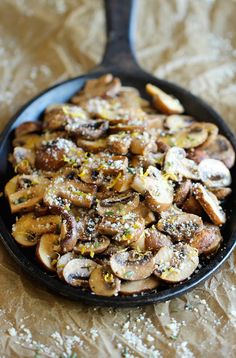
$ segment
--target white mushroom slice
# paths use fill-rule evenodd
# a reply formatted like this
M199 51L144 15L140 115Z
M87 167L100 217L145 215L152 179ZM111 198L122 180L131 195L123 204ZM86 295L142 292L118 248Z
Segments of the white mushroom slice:
M155 276L151 276L147 278L146 279L134 281L122 282L120 290L120 293L124 295L132 295L156 289L160 284L160 280L156 277Z
M183 177L186 178L195 180L199 180L198 166L195 162L191 160L186 158L186 153L184 149L177 147L171 147L167 152L165 157L164 166L164 170L170 179L177 181L181 180Z
M73 259L76 258L76 254L73 252L69 252L59 257L57 261L56 267L57 273L60 279L64 280L63 274L63 270L66 264Z
M169 114L180 114L184 112L184 108L178 99L177 99L166 93L157 87L151 84L147 84L146 86L146 90L148 94L150 94L153 98L153 105L164 113Z
M101 267L98 267L93 270L90 276L89 281L89 285L92 291L97 295L111 297L109 296L117 295L120 290L120 280L116 277L114 275L110 269L109 267L105 266Z
M133 181L134 176L135 175L130 172L129 171L130 168L128 168L128 172L123 174L119 173L118 175L111 184L114 189L115 190L120 193L126 192L127 191L131 189L131 185Z
M108 136L107 144L109 152L122 155L126 155L128 152L132 140L131 135L125 132L122 132Z
M146 251L145 244L145 239L144 230L141 235L137 235L138 239L136 238L135 237L135 241L131 242L129 245L129 247L139 252L142 251L142 252Z
M111 257L110 262L111 268L115 275L124 280L132 281L144 279L150 276L154 272L155 262L153 256L150 252L141 253L134 250L130 251L119 252Z
M144 174L141 173L136 175L132 184L132 188L137 191L141 193L142 195L146 194L145 197L145 202L148 207L153 211L159 212L163 210L167 210L171 205L173 201L173 188L169 181L166 179L158 169L150 165L147 170Z
M174 203L178 206L182 206L183 202L184 203L190 192L192 184L190 180L187 179L179 183L179 185L176 190L175 192L174 199Z
M158 230L162 231L168 234L172 237L177 240L190 240L193 235L198 232L202 230L203 226L202 218L198 216L193 214L189 214L182 212L182 213L167 214L159 220L157 226Z
M60 216L53 215L49 215L41 217L36 217L31 213L29 214L23 215L20 219L16 221L12 228L12 234L15 240L20 244L25 247L30 247L36 245L39 237L44 234L51 233L55 233L57 230L61 220Z
M199 146L201 145L207 140L208 136L208 129L201 125L201 123L197 123L188 127L184 130L179 131L174 133L167 133L158 138L165 143L172 147L174 146L186 149L194 148Z
M128 234L129 230L129 228L135 227L139 228L139 225L142 221L142 226L143 224L143 220L140 221L140 216L135 213L134 211L126 215L120 216L116 216L114 212L110 211L107 211L106 214L98 225L97 228L98 233L105 235L112 236L117 235L115 234L123 233L126 229ZM138 223L140 223L138 225L134 225Z
M216 196L202 185L198 183L194 185L193 192L195 196L195 197L199 202L203 208L214 224L219 226L225 223L226 221L226 215L223 210Z
M25 189L21 189L9 195L9 197L8 197L11 210L12 213L23 212L32 211L38 203L42 201L44 194L45 190L45 186L43 184L41 185L36 185Z
M76 258L71 260L64 266L63 271L63 277L66 282L72 286L76 286L74 287L80 286L87 287L88 285L88 280L92 272L97 266L95 262L90 259L82 258Z
M126 193L118 195L102 200L99 201L97 206L97 210L100 215L111 215L112 211L113 215L120 216L124 215L137 208L139 204L139 194L137 193L132 193L128 192L130 193Z
M149 152L153 152L157 151L157 146L154 139L148 132L144 131L142 132L136 132L132 133L132 140L130 148L130 152L134 154L144 155L145 154Z
M143 235L144 230L145 226L145 222L143 218L138 218L136 222L130 225L127 223L124 224L122 230L119 231L113 238L113 239L121 245L125 247L130 244L139 241L139 243L142 247L142 243L143 243L141 238ZM138 244L136 245L135 243L134 247L139 246Z
M69 123L65 126L65 130L73 136L75 136L78 138L82 138L88 140L95 140L104 136L107 130L108 130L109 124L107 121L101 120L91 120L87 119L86 121L69 121Z
M74 252L79 253L83 255L90 255L92 259L94 255L97 254L101 253L107 249L110 243L110 241L107 237L103 236L97 238L92 241L82 242L77 242L77 243L74 248Z
M52 271L56 271L56 261L59 256L57 252L58 242L59 236L54 234L43 234L38 242L38 244L36 250L36 256L41 264L48 270Z
M105 157L100 160L100 165L98 169L105 175L114 175L119 173L126 172L128 165L128 158L125 156L114 156L110 157Z
M198 167L200 178L203 183L209 188L215 188L226 187L230 185L232 180L231 179L231 175L229 170L225 165L224 163L218 160L214 159L205 159L200 162L200 163Z
M204 142L203 146L207 146L209 145L216 140L219 130L219 129L215 124L207 122L202 122L201 125L205 127L203 128L206 128L208 132L208 137L206 141Z
M77 141L77 145L82 148L86 151L88 152L97 153L103 151L107 148L107 139L105 138L101 138L93 141L82 139L79 138Z
M193 237L190 242L190 245L195 248L198 249L199 254L210 254L216 251L219 247L223 239L221 235L221 233L219 227L214 225L209 224L205 224L203 230L202 230Z
M189 278L195 270L199 263L198 250L194 248L187 244L180 244L173 246L166 247L162 247L158 252L155 257L156 269L153 273L162 280L169 283L176 283L181 282Z
M135 211L135 212L145 220L145 225L149 225L155 222L156 222L156 218L154 212L151 211L144 203L145 202L140 202L139 205Z
M210 188L210 191L216 196L218 200L223 200L232 193L232 189L227 187L223 187L225 188Z
M161 114L148 114L145 120L145 130L149 133L153 135L158 133L161 130L163 130L163 124L166 117L165 115Z
M154 225L150 228L145 229L145 249L153 252L157 252L161 247L166 246L171 246L172 244L172 242L169 236L166 235L157 230L157 229Z
M171 116L167 116L164 123L166 127L172 131L178 131L186 128L193 124L195 122L194 118L189 116L183 115L169 115Z

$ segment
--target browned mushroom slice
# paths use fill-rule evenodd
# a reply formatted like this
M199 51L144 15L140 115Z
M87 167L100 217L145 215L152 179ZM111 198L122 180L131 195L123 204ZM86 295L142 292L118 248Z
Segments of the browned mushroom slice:
M201 205L214 224L219 226L225 223L226 221L226 215L223 210L216 196L202 185L198 183L194 185L193 191L194 195Z
M171 179L177 181L181 180L183 177L186 178L195 180L199 180L198 166L195 162L191 160L186 158L186 153L184 149L177 147L171 147L167 152L165 157L164 166L164 170L167 176Z
M176 213L163 215L163 216L158 222L157 227L159 230L168 234L172 237L177 240L190 240L193 235L198 232L202 230L203 224L201 217L195 215L182 212L183 213Z
M76 122L77 121L70 122L65 126L65 130L71 134L76 136L76 137L85 139L90 140L94 140L98 139L103 136L104 136L109 126L109 122L102 120L88 120L84 121Z
M207 146L209 145L216 140L219 130L219 129L215 124L207 122L201 122L201 125L205 127L203 128L206 128L208 132L208 137L206 141L204 142L203 146Z
M127 132L141 132L145 130L145 122L143 121L129 121L127 124L119 123L116 125L114 125L110 126L110 132L114 134L117 133L122 132L120 131Z
M135 210L136 213L145 220L145 225L149 225L155 222L156 221L155 214L146 206L144 202L140 202L138 207Z
M124 295L132 295L156 289L159 285L160 284L160 280L156 277L155 276L151 276L149 277L141 280L124 282L121 284L120 293Z
M166 116L161 114L148 114L145 121L145 129L148 133L153 134L157 133L161 130L163 130L163 126Z
M12 234L14 238L17 242L23 246L28 247L36 245L38 239L42 234L52 233L56 232L61 220L59 216L53 215L49 215L42 217L36 217L31 213L22 216L21 218L16 221L12 228Z
M146 251L145 246L145 239L144 230L142 230L141 236L140 234L135 237L135 240L130 243L129 242L129 247L134 250L138 251L138 252L142 251L142 252ZM126 246L128 245L123 245ZM138 240L137 238L138 236Z
M29 134L31 133L40 132L42 128L42 124L41 122L31 121L27 121L18 126L15 131L15 137L19 137L23 135Z
M153 273L155 266L155 261L151 252L140 253L134 250L130 250L132 251L127 251L119 252L113 255L110 260L110 264L111 268L115 275L124 280L132 281L144 279L148 277Z
M182 206L182 205L186 200L189 194L191 189L191 185L192 185L190 180L187 179L181 182L180 182L175 192L174 199L174 203L178 206Z
M57 104L51 105L46 109L44 117L43 127L48 130L51 131L60 130L64 129L67 124L70 123L78 123L85 122L88 117L87 113L81 108L82 107L72 105L67 103L68 104Z
M154 225L150 228L145 229L145 249L153 252L157 252L161 247L166 246L171 246L172 244L172 242L169 236L166 235L157 230L157 229Z
M64 280L63 274L63 270L66 264L73 259L76 258L76 254L73 252L69 252L67 253L62 255L58 257L56 264L56 267L57 273L60 279Z
M74 252L79 253L83 255L89 255L93 258L94 255L97 254L104 252L108 247L110 243L110 241L107 237L103 236L99 237L97 237L97 238L91 241L84 242L77 242L77 243L74 248Z
M210 191L216 196L218 200L223 200L232 193L232 189L227 187L223 187L225 188L211 188Z
M166 179L158 169L150 165L147 170L144 174L142 173L136 174L132 184L132 188L137 191L143 195L146 193L145 198L145 202L148 207L153 211L161 212L160 211L168 209L171 205L173 201L173 188L169 181Z
M191 194L185 201L182 206L182 210L185 212L193 214L200 216L202 216L203 212L203 208L202 207L193 194L191 192Z
M198 163L202 160L208 158L216 159L221 161L229 168L233 167L233 166L235 162L235 153L233 148L229 140L222 135L217 135L216 139L207 144L204 143L203 145L198 148L197 147L194 151L189 153L189 155L192 159Z
M198 249L199 254L210 254L216 251L219 247L222 240L223 240L221 234L219 227L214 225L206 224L205 223L203 230L202 230L193 237L190 242L190 245L195 248Z
M199 263L198 250L194 248L187 244L180 243L174 246L166 246L162 247L155 256L156 269L153 273L162 280L168 283L174 283L181 282L189 278L195 270Z
M96 267L92 272L89 279L89 285L92 291L96 294L102 296L106 296L111 297L109 296L117 295L120 289L120 280L116 277L114 275L111 270L108 266L104 266L100 267Z
M157 147L154 138L148 132L144 131L142 132L134 132L132 135L132 140L130 148L131 153L136 154L144 155L144 154L149 152L153 152L157 151Z
M78 104L91 98L98 97L112 97L116 96L119 92L121 88L121 83L119 78L115 77L114 78L112 74L106 74L96 79L92 79L87 81L83 90L73 97L71 101L76 104Z
M82 207L89 208L92 206L95 196L96 190L96 186L91 184L87 184L77 180L64 180L64 178L59 176L55 178L47 188L45 192L43 200L46 205L50 207L59 206L57 207L62 207L68 204L72 203L77 206Z
M201 123L197 123L188 127L184 130L182 130L178 132L165 134L160 137L163 142L173 147L174 146L186 149L194 148L199 146L201 145L207 140L208 136L208 130Z
M104 175L112 175L117 174L121 172L126 172L128 165L128 158L125 156L112 156L110 157L105 157L101 159L100 164L98 168Z
M102 200L99 201L97 206L97 210L100 215L107 215L107 212L112 212L117 216L121 216L126 214L132 211L138 207L139 203L139 194L135 193L129 193L126 193L118 195Z
M131 185L133 181L134 176L135 175L131 173L134 172L128 168L126 173L121 174L121 173L118 174L112 183L112 186L117 192L122 193L127 191L131 189Z
M132 139L130 135L124 132L119 132L121 133L114 134L109 136L107 142L108 150L112 153L124 155L127 154L130 146L131 142Z
M88 287L88 280L90 276L92 271L97 267L96 263L90 259L84 258L76 258L71 260L64 266L62 274L65 281L72 286L78 287L76 286Z
M30 174L35 164L35 154L33 150L22 147L15 147L13 152L12 159L12 164L14 168L15 172L22 174Z
M117 234L123 229L124 225L126 222L126 220L121 217L117 217L113 211L107 211L106 214L107 215L103 217L97 228L98 232L99 233L103 235L113 236ZM133 223L132 219L130 222L128 219L128 224L133 224ZM137 218L135 215L135 219Z
M71 159L73 159L78 149L75 144L71 141L63 138L58 138L58 139L46 142L41 145L36 152L36 168L47 171L56 171L60 169L67 162Z
M172 131L178 131L186 128L193 124L195 122L194 118L189 116L183 115L170 115L168 116L167 116L164 123L166 128L170 129Z
M12 194L10 194L9 199L8 197L11 210L12 213L23 212L31 211L34 210L36 204L40 203L42 201L44 194L45 190L45 186L43 185L36 185L25 189L21 189Z
M157 87L149 83L146 85L146 89L147 93L153 97L153 106L162 112L168 114L180 114L184 112L184 108L180 102L179 100L168 94L163 91Z
M41 144L42 138L40 135L36 134L25 134L27 135L23 135L14 139L12 143L13 145L13 147L23 147L29 149L34 149L38 147Z
M77 241L77 228L76 221L72 213L70 213L64 210L59 210L60 213L61 211L61 220L62 218L61 226L61 230L59 238L59 243L61 252L64 253L68 252L73 250Z
M119 243L120 245L125 247L131 244L135 247L139 247L140 249L143 245L144 240L143 242L142 238L145 226L145 222L143 218L137 218L137 220L135 223L129 224L127 221L124 225L121 231L115 235L112 239ZM133 245L134 242L137 242L137 245L135 244Z
M209 188L217 188L229 186L231 183L231 175L229 170L225 165L224 163L218 160L214 159L205 159L200 162L200 163L198 167L199 172L201 181Z
M43 234L38 242L36 250L36 256L40 263L48 270L52 271L56 271L56 265L57 259L59 256L58 252L57 254L58 240L59 236L54 234Z
M77 141L77 145L82 148L86 151L94 153L99 153L97 152L104 151L107 147L107 139L105 138L98 139L94 141L84 140L86 139L80 139L80 137Z

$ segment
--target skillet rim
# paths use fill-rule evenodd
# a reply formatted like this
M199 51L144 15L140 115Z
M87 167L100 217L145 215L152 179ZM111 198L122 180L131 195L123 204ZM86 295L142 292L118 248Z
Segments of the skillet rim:
M22 254L18 245L13 239L0 214L0 238L9 253L25 272L45 286L50 290L72 300L81 301L84 303L102 306L125 307L136 307L165 301L179 296L190 291L213 275L223 264L228 258L236 245L236 227L233 231L228 240L211 260L207 265L187 281L159 292L149 292L142 295L134 296L128 296L106 297L95 295L87 291L83 291L79 288L71 287L59 280L56 276L52 276L47 272L42 270L36 262L32 264L26 255ZM54 85L42 91L22 106L6 125L0 136L0 155L4 148L4 145L11 133L12 128L20 115L32 104L39 98L56 88L73 81L84 80L91 78L95 78L105 73L110 72L121 77L135 77L141 79L145 78L146 82L151 81L155 83L162 88L168 93L173 93L173 91L168 91L169 86L176 92L187 96L199 106L209 113L214 122L220 124L223 134L229 139L236 153L236 138L227 124L213 108L200 98L181 87L171 82L156 78L144 70L139 68L129 73L122 69L118 69L111 67L106 68L101 66L84 75L74 77Z

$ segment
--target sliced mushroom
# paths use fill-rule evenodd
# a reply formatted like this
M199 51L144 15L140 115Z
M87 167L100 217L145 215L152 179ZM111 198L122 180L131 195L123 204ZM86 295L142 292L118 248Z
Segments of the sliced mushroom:
M121 194L113 197L98 201L97 210L100 215L107 215L107 211L109 216L110 212L117 216L121 216L124 215L137 208L139 204L139 194L135 193L131 193L129 192L127 193Z
M82 138L88 140L95 140L100 138L105 135L106 131L108 130L109 124L107 121L103 120L88 120L88 119L85 121L72 121L68 123L65 127L65 130L69 133L77 137L78 138Z
M76 153L77 148L75 144L71 141L63 138L58 138L58 139L46 142L46 143L43 142L36 152L36 161L35 163L37 168L42 170L49 171L56 171L66 164L65 163L70 161L70 159L73 159L73 163L75 162L74 158Z
M113 156L109 157L105 157L101 159L99 168L98 169L103 173L106 175L112 175L117 174L121 172L126 172L128 165L128 158L125 156Z
M168 177L173 180L178 181L182 179L183 177L186 178L195 180L199 180L198 166L195 162L191 160L186 158L186 153L184 149L177 147L171 147L167 152L165 157L164 166L164 170Z
M121 174L120 172L117 177L114 180L114 182L112 182L112 186L117 192L122 193L127 191L131 189L131 185L133 181L134 176L135 175L128 171L131 169L129 168L128 167L127 172Z
M58 252L57 254L58 240L59 236L54 234L43 234L38 242L36 250L36 256L41 264L48 270L52 271L56 271L56 261L59 256Z
M167 116L164 123L166 128L167 128L172 131L176 132L177 131L182 130L188 127L194 123L195 122L194 118L186 115L171 115Z
M149 83L146 85L146 89L147 93L153 97L153 106L162 112L168 114L180 114L184 112L184 108L178 99L166 93L159 88Z
M73 252L69 252L67 253L62 255L58 257L56 264L56 267L57 273L60 279L64 280L63 274L63 270L66 264L73 259L77 258L76 257L76 254Z
M87 81L83 90L73 97L72 100L73 103L78 104L91 98L100 97L104 98L105 97L112 97L116 96L119 92L121 88L121 83L119 78L115 76L114 78L112 74L106 74L96 79L92 79Z
M135 212L145 220L145 225L149 225L155 222L156 220L155 214L146 206L144 202L140 202L138 207L135 210Z
M24 135L37 132L40 132L42 128L42 123L40 122L32 121L28 121L21 124L16 128L15 132L15 136L16 138L21 136Z
M201 145L207 140L208 136L208 130L201 123L197 123L188 127L184 130L172 133L167 133L161 136L160 139L165 143L172 147L174 146L186 149L194 148L199 146Z
M89 279L89 285L92 291L96 294L102 296L106 296L111 297L109 296L117 295L120 290L120 280L116 277L114 275L111 270L108 266L104 266L100 267L96 267L92 272Z
M76 286L88 287L88 280L92 272L97 266L95 262L90 259L82 258L76 258L71 260L64 266L62 274L65 281L72 286L78 287Z
M52 233L56 232L61 220L59 216L53 215L49 215L42 217L36 217L31 213L22 216L21 218L16 221L12 228L12 234L15 240L20 244L25 247L30 247L36 245L39 237L44 234Z
M182 206L182 205L186 200L190 192L192 183L191 182L189 179L186 179L179 183L179 184L175 192L174 199L174 203L178 206Z
M22 147L15 147L13 152L12 159L11 161L15 171L16 172L20 174L30 174L35 165L35 154L33 150Z
M128 152L132 139L132 138L129 133L123 132L119 132L121 133L114 134L109 136L107 142L108 150L112 153L123 155L126 155Z
M63 130L67 124L80 123L84 122L87 120L88 116L84 109L78 106L76 106L69 104L53 104L48 107L45 112L43 125L44 129L51 131Z
M201 124L207 129L208 133L208 137L206 141L204 142L203 146L207 146L214 142L216 140L219 130L219 129L215 124L207 122L202 122Z
M77 243L74 248L74 252L79 253L83 255L89 255L93 258L94 255L97 254L104 252L108 247L110 243L110 239L104 236L100 236L102 237L98 237L92 241L86 241L88 242L81 241L83 242L77 242Z
M171 246L172 244L172 242L169 236L166 235L157 230L157 229L154 225L150 228L145 229L145 249L153 252L157 252L161 247L166 246Z
M116 216L116 213L112 211L107 211L99 224L98 223L97 230L98 232L103 235L113 236L122 232L122 234L124 230L134 226L137 221L139 221L140 218L141 217L134 212L132 212L126 215L120 216Z
M200 147L195 149L194 151L189 153L189 155L192 159L198 163L202 160L208 158L216 159L221 161L229 168L233 167L233 166L235 162L235 152L231 144L227 138L222 135L217 135L216 139L212 141L209 143L205 143L201 146Z
M137 247L141 248L142 245L143 247L143 242L142 238L145 226L145 222L143 218L139 217L136 221L137 222L129 224L128 221L124 223L122 230L119 231L112 239L119 243L121 245L125 247L131 244L134 246L132 247ZM136 242L137 242L137 245L136 244L132 244Z
M80 137L77 141L77 145L82 148L86 151L94 153L97 153L103 151L107 148L107 139L105 138L98 139L94 141L84 140L86 139L80 139Z
M193 194L191 192L191 194L185 201L182 206L182 210L185 212L193 214L200 216L202 216L203 212L203 208L202 207Z
M41 143L42 141L42 137L38 134L36 134L32 133L34 134L29 134L23 135L14 139L12 143L13 145L13 147L23 147L29 149L34 149L38 147Z
M198 250L194 248L187 244L180 243L174 246L168 246L161 247L155 257L156 269L153 273L162 280L168 283L176 283L184 281L190 277L197 267L199 263Z
M205 254L207 255L212 253L216 251L219 247L223 239L221 235L221 233L219 227L214 225L209 224L205 224L203 230L202 230L193 237L190 242L190 245L195 248L198 249L199 254Z
M223 200L232 193L232 189L227 187L223 187L225 188L211 188L210 191L216 196L218 200Z
M155 266L155 261L152 254L149 252L141 253L134 250L126 251L120 252L116 254L111 257L110 262L111 268L115 275L124 280L132 281L144 279L148 277L153 273Z
M195 197L199 202L203 208L214 224L219 226L225 223L226 221L226 215L221 207L219 202L216 196L202 185L198 183L194 185L193 192L195 196Z
M110 129L110 133L115 134L121 132L126 132L131 133L135 132L135 133L144 131L145 129L145 122L143 121L130 121L127 123L119 123L116 125L114 125L110 126L109 131Z
M153 135L158 133L161 130L163 130L163 126L166 116L161 114L148 114L145 120L145 129L148 133L153 134Z
M160 284L160 280L156 277L155 276L151 276L145 279L134 281L122 282L120 289L120 293L124 295L132 295L156 289Z
M171 205L173 201L173 187L169 182L162 174L158 169L152 166L149 166L146 172L143 175L142 173L136 174L134 180L132 184L132 188L143 195L145 194L145 202L148 207L153 211L159 212L163 210L167 210Z
M136 239L130 243L129 246L130 248L139 252L142 251L143 253L146 249L145 248L145 236L143 228L142 231L141 235L136 235L138 236L134 238Z
M64 210L61 211L61 220L62 218L61 226L61 230L60 234L59 239L60 248L62 253L65 253L73 250L76 244L77 240L77 230L76 232L77 227L74 215Z
M200 178L203 183L209 188L217 188L229 186L231 183L231 175L229 170L225 165L224 163L218 160L214 159L205 159L200 162L200 163L198 167Z
M195 215L182 212L183 213L175 213L171 214L168 213L161 218L158 222L157 226L158 230L159 230L168 234L172 237L177 240L187 240L189 241L194 234L202 230L203 224L201 217Z
M132 140L130 148L131 153L136 154L144 155L146 153L150 152L154 152L158 149L157 148L154 138L148 132L144 131L139 133L134 132L132 135Z

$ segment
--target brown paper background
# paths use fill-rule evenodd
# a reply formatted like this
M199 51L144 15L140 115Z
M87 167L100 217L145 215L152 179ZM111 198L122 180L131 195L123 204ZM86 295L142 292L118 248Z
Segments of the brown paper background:
M93 357L99 358L114 357L178 357L182 358L201 357L236 357L236 292L235 263L236 255L232 255L221 271L201 286L190 293L172 301L144 308L116 310L90 307L58 297L30 280L11 259L5 249L0 244L0 357L74 357ZM86 72L101 60L105 43L104 18L101 0L0 0L0 130L4 127L11 115L28 99L51 84ZM141 65L155 75L176 82L202 97L215 107L236 133L236 19L236 0L139 0L136 38L137 57Z

